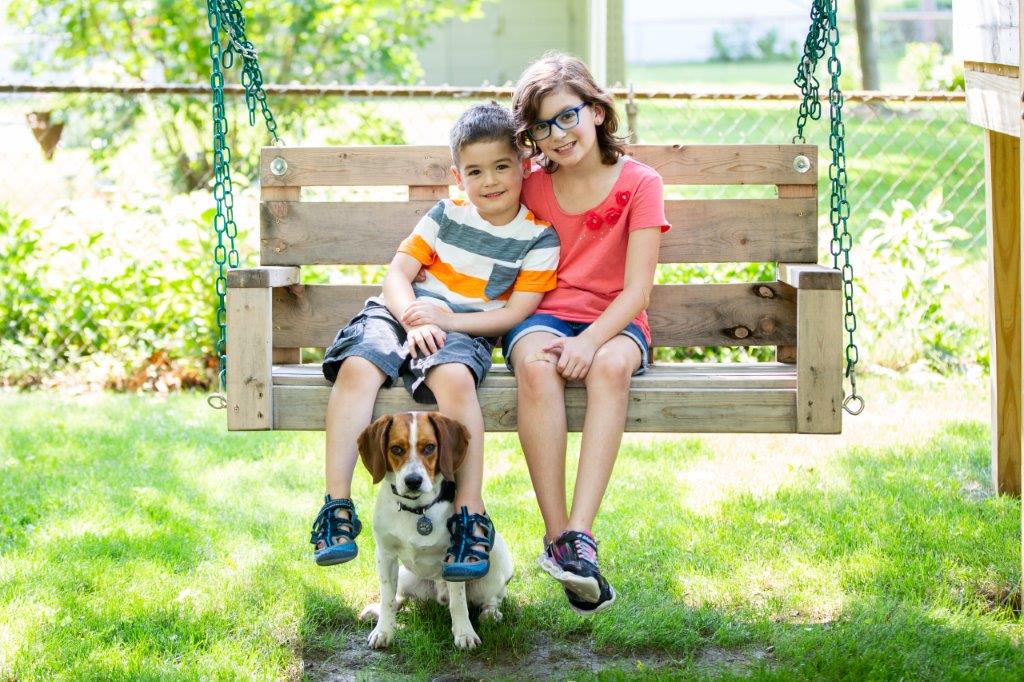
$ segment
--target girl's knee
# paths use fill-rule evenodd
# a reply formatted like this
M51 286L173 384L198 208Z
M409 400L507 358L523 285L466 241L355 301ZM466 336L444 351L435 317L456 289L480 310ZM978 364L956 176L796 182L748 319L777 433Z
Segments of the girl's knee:
M622 354L600 354L596 356L585 380L586 386L599 385L603 388L618 390L628 390L633 372L636 368L635 359Z
M555 363L545 359L528 359L520 362L516 367L515 373L519 387L529 392L542 392L559 389L562 383Z

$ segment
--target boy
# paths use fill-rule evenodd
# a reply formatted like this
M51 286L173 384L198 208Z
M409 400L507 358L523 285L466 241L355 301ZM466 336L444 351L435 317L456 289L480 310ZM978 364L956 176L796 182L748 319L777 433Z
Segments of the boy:
M314 559L320 565L340 564L356 557L355 539L361 528L350 494L358 434L369 424L378 389L400 378L417 402L437 402L440 412L465 424L471 436L466 459L457 474L456 513L448 523L452 541L441 572L446 581L465 581L485 576L489 568L488 553L494 529L482 502L483 452L483 419L475 391L491 366L492 340L531 315L545 292L554 288L560 246L555 231L520 204L522 183L530 169L514 142L516 129L512 114L494 102L469 108L451 130L452 172L469 202L446 199L435 205L401 244L386 274L381 298L369 298L363 310L342 329L324 356L323 375L334 384L326 413L326 499L313 525ZM425 280L414 283L422 268Z

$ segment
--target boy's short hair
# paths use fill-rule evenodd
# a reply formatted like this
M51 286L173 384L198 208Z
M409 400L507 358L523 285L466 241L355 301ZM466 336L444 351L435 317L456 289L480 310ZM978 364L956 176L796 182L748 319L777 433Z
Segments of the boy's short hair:
M519 154L515 139L516 125L511 112L494 101L486 104L475 105L463 112L450 131L450 147L453 163L459 166L459 153L467 145L481 142L504 141Z

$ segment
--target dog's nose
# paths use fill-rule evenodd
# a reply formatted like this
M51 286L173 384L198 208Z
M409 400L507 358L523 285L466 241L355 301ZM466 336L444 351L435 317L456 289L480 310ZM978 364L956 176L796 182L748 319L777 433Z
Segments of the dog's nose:
M404 480L407 488L411 490L418 490L423 483L423 479L421 475L417 474L411 474L406 476Z

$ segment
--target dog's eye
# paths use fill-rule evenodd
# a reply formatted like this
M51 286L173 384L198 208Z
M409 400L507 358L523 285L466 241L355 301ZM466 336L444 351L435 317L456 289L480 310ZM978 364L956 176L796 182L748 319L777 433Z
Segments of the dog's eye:
M399 456L403 454L404 450L401 446L397 445L393 445L390 449L393 455Z
M435 444L431 443L426 445L423 448L423 453L428 455L433 453L436 448Z

